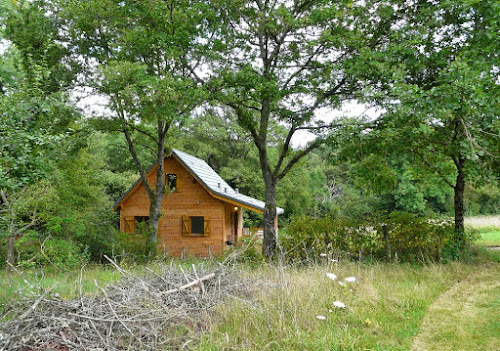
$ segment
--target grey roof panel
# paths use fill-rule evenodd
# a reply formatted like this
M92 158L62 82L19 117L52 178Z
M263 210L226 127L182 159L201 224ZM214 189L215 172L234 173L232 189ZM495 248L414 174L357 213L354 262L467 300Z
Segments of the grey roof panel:
M217 195L243 204L260 210L264 211L265 207L265 203L262 201L237 192L222 178L203 160L179 150L173 149L172 154L176 156L198 179L201 182L212 192ZM285 212L282 208L277 207L277 212L279 216Z

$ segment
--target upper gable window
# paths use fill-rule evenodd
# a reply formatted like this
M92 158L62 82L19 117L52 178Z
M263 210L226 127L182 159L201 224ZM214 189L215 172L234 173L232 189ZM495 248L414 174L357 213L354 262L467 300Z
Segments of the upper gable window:
M177 190L178 190L177 177L177 175L175 174L166 174L166 188L173 192Z

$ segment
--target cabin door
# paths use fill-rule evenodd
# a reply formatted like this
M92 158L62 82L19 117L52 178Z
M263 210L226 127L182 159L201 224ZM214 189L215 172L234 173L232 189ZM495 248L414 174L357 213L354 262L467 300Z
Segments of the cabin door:
M234 244L236 244L238 240L238 214L237 212L233 212L232 216L233 218L232 222L233 224L234 242Z
M232 211L231 216L230 236L228 239L234 243L232 244L236 244L237 240L237 224L238 218L237 213L233 212Z

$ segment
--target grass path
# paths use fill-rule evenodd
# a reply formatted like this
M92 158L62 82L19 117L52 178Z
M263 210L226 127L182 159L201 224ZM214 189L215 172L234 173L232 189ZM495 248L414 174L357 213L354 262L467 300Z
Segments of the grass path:
M490 263L478 267L474 274L464 277L438 298L429 308L422 322L419 335L415 338L412 347L412 351L426 351L437 350L444 351L451 350L455 351L462 350L472 351L477 350L500 350L500 264Z

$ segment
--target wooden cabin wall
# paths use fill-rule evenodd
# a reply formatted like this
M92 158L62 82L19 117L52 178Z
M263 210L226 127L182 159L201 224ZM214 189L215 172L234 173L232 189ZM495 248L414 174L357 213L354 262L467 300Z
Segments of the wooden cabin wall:
M164 197L162 206L164 210L159 225L158 245L160 250L164 250L169 254L179 258L183 252L187 256L208 257L210 252L216 254L223 252L226 235L225 218L227 210L225 203L212 197L194 178L174 157L165 159L165 174L177 174L178 191ZM144 186L140 186L122 202L120 228L124 232L124 218L132 216L149 216L149 206L150 202ZM211 223L211 234L206 237L182 236L182 216L197 216L210 217ZM156 171L154 168L148 179L152 184L156 178Z

